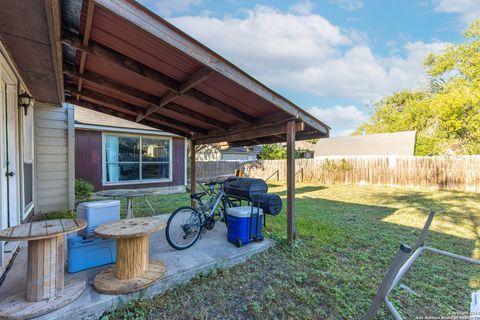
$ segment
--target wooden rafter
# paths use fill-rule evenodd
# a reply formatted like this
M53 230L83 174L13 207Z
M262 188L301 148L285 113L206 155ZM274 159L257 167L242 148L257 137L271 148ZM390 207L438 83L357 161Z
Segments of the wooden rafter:
M87 0L87 9L83 39L82 45L85 47L88 47L91 32L93 21L93 15L95 6L95 2L92 0ZM81 53L79 68L79 74L83 74L85 67L87 53L83 51ZM79 79L78 86L78 91L81 92L82 90L82 83L83 85L82 79ZM79 99L78 95L76 99Z
M257 120L252 124L240 124L232 126L227 131L215 130L211 130L204 136L200 136L194 137L194 139L211 138L217 138L221 139L225 137L225 135L232 134L240 132L249 131L266 127L280 127L284 125L287 121L292 120L296 120L296 117L294 117L287 115L283 112L277 112L261 118ZM225 141L224 139L220 141Z
M221 112L229 114L241 121L248 124L252 124L256 121L254 118L239 110L234 108L229 105L206 94L200 91L195 89L190 90L185 92L184 95L199 101Z
M116 106L120 107L125 110L128 110L133 113L137 116L145 110L140 107L136 106L115 98L112 98L106 95L90 90L85 90L80 93L71 85L66 84L64 89L72 95L78 95L81 97L89 98L96 102L110 106ZM149 117L149 121L156 122L161 122L167 126L178 127L184 128L195 133L206 134L207 132L206 130L190 124L168 117L157 114L154 114Z
M72 77L95 84L103 88L112 90L141 100L151 104L159 104L161 99L161 98L147 93L143 91L126 85L116 81L91 72L85 71L83 75L80 75L76 69L70 65L65 64L63 69L64 73L71 77ZM162 108L172 111L213 126L224 131L228 129L229 126L215 119L206 116L202 114L177 104L173 103L169 103Z
M177 92L172 91L164 95L161 99L160 104L155 104L151 106L142 114L137 117L137 122L142 120L162 107L166 105L171 102L184 93L203 81L212 73L211 69L204 67L194 73L186 80L181 84Z
M165 88L172 91L177 92L178 86L178 81L172 78L162 74L156 70L132 59L114 50L100 44L94 41L90 41L88 47L83 46L81 39L76 35L65 31L62 41L65 45L67 45L103 60L107 62L111 63L135 73L139 74L144 77L154 81L161 85Z
M78 50L83 51L98 58L140 75L156 82L172 92L172 94L178 95L182 85L176 80L158 71L128 57L118 52L93 41L90 41L88 47L83 46L81 39L77 36L71 33L65 32L62 42L67 45L72 47ZM247 114L204 93L198 90L192 88L183 93L185 95L210 106L223 113L227 113L245 123L254 123L255 119Z
M283 133L287 133L287 129L286 125L276 125L262 128L234 131L230 131L226 132L223 136L211 137L198 138L194 138L195 144L209 144L223 142L233 141L250 140L258 138L266 137ZM296 122L296 131L304 131L304 122Z
M287 140L287 134L279 134L266 137L258 138L254 140L245 140L229 142L229 145L233 147L250 146L255 145L268 144L286 142ZM325 138L325 134L321 133L317 131L313 132L309 131L304 131L296 133L296 140L299 141L304 140L321 138Z
M117 110L116 110L96 104L95 103L83 100L75 100L77 99L67 97L64 102L70 103L74 105L78 105L88 109L96 111L117 117L131 121L135 120L136 116ZM144 124L153 128L165 131L189 138L189 134L181 130L180 130L165 126L147 120L142 122Z

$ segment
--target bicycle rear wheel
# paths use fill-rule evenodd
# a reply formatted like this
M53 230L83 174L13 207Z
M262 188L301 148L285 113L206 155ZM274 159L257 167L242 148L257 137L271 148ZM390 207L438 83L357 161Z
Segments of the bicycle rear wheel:
M195 208L186 206L179 208L172 213L168 220L166 230L166 238L169 245L178 250L183 250L192 246L198 239L201 233L202 226L200 214Z

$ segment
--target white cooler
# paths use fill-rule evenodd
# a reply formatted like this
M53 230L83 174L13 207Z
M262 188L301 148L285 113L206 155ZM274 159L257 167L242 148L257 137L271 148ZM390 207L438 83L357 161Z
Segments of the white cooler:
M84 229L79 231L78 234L85 237L89 237L93 235L93 232L96 227L107 222L120 220L120 200L104 200L100 201L80 203L77 208L77 217L82 219L86 219L87 223L87 227Z

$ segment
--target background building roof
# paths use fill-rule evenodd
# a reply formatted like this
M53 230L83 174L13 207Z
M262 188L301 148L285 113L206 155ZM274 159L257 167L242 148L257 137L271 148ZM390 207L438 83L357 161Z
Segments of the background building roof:
M144 130L161 133L165 132L145 125L113 116L100 112L77 106L75 106L75 125L85 125L105 127L119 128L140 130Z
M416 136L416 131L406 131L400 132L362 135L338 137L324 139L320 139L315 146L315 157L328 156L350 156L373 155L414 155Z

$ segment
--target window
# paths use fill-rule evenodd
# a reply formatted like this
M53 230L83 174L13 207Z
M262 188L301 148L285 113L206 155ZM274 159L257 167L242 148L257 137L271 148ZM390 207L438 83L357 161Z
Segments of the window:
M28 213L33 206L33 113L32 108L28 108L26 115L21 108L22 126L23 131L21 137L22 137L23 155L23 201L24 215L28 214Z
M163 181L171 179L171 139L152 138L148 137L128 136L105 135L104 151L105 165L104 171L105 177L105 183L115 183L142 182Z

